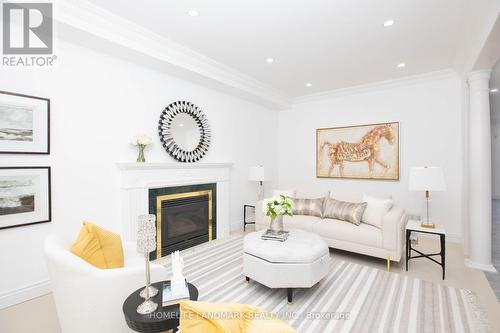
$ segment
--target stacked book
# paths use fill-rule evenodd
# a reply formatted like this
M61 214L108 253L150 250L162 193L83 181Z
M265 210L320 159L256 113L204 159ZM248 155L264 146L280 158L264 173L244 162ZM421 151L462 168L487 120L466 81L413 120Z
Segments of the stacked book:
M172 291L170 282L163 284L162 299L162 305L163 307L175 304L177 304L182 300L189 300L189 291L187 282L185 283L185 287L180 290L178 290Z
M274 231L270 229L267 229L265 233L262 234L261 238L264 240L271 240L284 242L288 237L289 233L288 231Z

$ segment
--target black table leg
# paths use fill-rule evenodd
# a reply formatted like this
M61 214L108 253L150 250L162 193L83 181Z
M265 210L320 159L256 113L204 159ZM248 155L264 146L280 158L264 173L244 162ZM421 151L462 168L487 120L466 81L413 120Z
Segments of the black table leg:
M442 275L443 281L445 278L445 263L446 265L445 258L445 235L441 234L440 236L441 254L441 261L442 271Z
M410 238L411 232L410 230L406 230L406 265L406 271L408 271L408 263L410 255L411 255L410 250Z
M288 303L292 303L293 299L293 292L292 288L287 288L287 293Z
M255 220L252 222L247 222L247 208L254 208L255 210L255 206L249 205L245 205L243 206L244 212L243 216L244 228L244 233L246 230L246 225L249 224L255 224Z
M424 257L442 266L442 279L445 280L446 262L446 253L445 246L446 248L445 239L445 234L438 232L433 232L432 230L428 230L430 231L406 229L406 258L405 262L406 266L406 271L408 271L408 264L411 259L422 258ZM440 239L440 251L436 253L428 254L422 252L415 248L415 249L411 247L411 236L412 232L418 232L430 234L439 235ZM441 256L441 261L433 258L435 256ZM412 256L412 252L415 252L417 255Z
M251 282L250 281L250 278L249 277L245 277L247 283Z

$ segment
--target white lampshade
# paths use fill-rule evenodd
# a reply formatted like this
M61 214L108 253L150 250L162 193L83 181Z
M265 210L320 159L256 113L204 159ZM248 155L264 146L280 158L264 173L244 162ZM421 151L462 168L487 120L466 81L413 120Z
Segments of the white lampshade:
M440 167L413 167L410 172L409 183L409 190L414 191L446 191L446 186L442 170Z
M249 168L249 172L248 179L250 181L256 181L260 182L265 180L265 174L264 167L262 166L254 166Z

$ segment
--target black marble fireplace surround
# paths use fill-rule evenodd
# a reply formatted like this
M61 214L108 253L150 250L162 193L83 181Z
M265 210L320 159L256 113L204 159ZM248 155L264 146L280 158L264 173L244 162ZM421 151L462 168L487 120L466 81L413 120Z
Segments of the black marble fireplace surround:
M170 254L175 251L185 249L211 240L216 239L216 184L201 184L195 185L169 187L149 189L149 213L156 215L157 245L157 249L149 255L151 259L157 259Z

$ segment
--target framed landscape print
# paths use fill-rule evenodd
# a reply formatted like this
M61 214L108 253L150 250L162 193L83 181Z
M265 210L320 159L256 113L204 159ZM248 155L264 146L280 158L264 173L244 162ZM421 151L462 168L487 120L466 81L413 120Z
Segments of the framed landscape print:
M0 91L0 153L37 154L50 154L50 100L45 98Z
M46 222L51 221L51 171L50 167L0 167L0 229L9 228L24 225Z
M317 129L316 134L316 176L322 178L378 179L383 180L399 180L399 156L400 152L399 135L400 126L398 122L342 127Z

